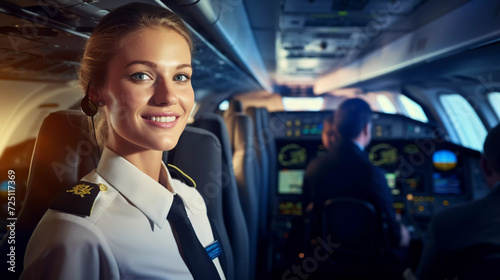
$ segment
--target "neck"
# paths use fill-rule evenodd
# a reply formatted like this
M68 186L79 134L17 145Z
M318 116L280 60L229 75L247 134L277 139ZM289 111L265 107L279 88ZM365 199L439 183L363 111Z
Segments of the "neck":
M365 146L360 143L359 141L353 140L353 143L359 147L361 151L362 150L363 151Z
M131 163L144 173L149 176L155 181L159 182L162 158L163 152L161 151L151 150L140 148L135 145L135 149L126 149L114 147L108 143L107 147Z
M156 181L159 182L160 176L161 165L162 157L162 152L160 151L147 150L141 152L131 153L127 155L121 155L130 162L140 170L149 176Z
M362 147L362 151L363 150L365 146L365 142L362 136L358 136L357 138L351 140L355 143L360 147Z

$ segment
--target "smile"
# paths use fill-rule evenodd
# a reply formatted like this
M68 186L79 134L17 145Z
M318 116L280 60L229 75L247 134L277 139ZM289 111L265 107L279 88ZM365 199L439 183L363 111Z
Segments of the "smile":
M174 116L154 116L152 117L147 117L146 119L157 122L166 123L172 122L176 120L176 117Z

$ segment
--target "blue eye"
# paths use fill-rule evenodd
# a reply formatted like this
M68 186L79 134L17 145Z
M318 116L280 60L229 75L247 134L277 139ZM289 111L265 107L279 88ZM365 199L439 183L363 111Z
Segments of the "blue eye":
M151 80L151 79L146 73L140 72L136 72L138 73L131 74L129 77L132 79L139 81Z
M179 74L175 76L174 77L174 81L184 82L189 80L191 78L188 75L184 74Z

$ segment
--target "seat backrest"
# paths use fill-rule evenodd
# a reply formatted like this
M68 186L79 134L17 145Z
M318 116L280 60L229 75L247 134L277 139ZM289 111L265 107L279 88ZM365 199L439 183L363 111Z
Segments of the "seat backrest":
M216 136L221 144L222 154L222 168L220 174L210 173L221 178L222 182L222 192L223 202L222 206L226 228L233 252L234 260L235 279L249 280L249 267L250 253L248 231L240 201L235 177L233 168L231 146L228 133L223 118L217 114L209 113L205 113L196 116L193 126L208 130Z
M204 199L207 208L207 212L214 234L221 244L223 250L223 254L219 258L227 279L234 279L234 260L230 242L227 233L224 221L223 210L223 199L222 178L220 175L222 172L222 149L219 140L213 134L206 130L199 128L187 126L181 135L178 143L174 149L168 152L167 158L163 161L174 165L190 176L196 183L196 188Z
M267 249L269 245L271 233L269 229L272 222L271 211L270 205L275 205L271 195L275 193L277 183L276 179L277 169L277 156L273 130L271 131L269 114L266 108L262 107L249 107L246 111L248 115L252 118L254 125L254 144L257 155L258 165L259 163L260 179L261 183L258 187L260 208L259 217L259 238L258 242L264 246L259 246L258 257L259 260L267 259L270 260L269 252ZM271 269L271 261L259 263L257 268L258 278L262 278Z
M374 242L374 238L376 231L376 211L373 205L367 202L351 198L336 198L325 201L322 211L322 234L323 238L329 238L341 244L341 250L346 249L362 252L371 252Z
M328 269L330 274L340 278L347 277L354 277L356 279L365 279L370 276L379 279L388 279L390 272L389 268L391 264L386 238L387 234L381 221L381 215L377 212L375 207L369 202L348 197L341 197L328 200L324 203L321 213L322 238L330 243L335 243L339 245L329 257L331 266Z
M247 225L250 245L250 279L254 279L257 257L258 239L259 217L259 194L257 190L258 181L256 179L259 170L257 164L255 151L252 144L253 138L253 128L252 119L245 115L237 113L226 117L225 120L231 142L233 155L233 166L241 204Z
M266 108L258 108L258 110L262 116L262 127L263 127L261 132L262 138L266 147L266 150L268 154L269 159L269 181L268 185L269 187L268 194L276 193L273 191L277 189L277 152L276 144L274 136L275 132L274 129L278 129L272 126L270 118L270 114Z
M259 241L266 239L265 235L268 231L267 226L268 215L267 211L268 201L269 179L269 168L270 164L269 159L269 154L263 136L263 115L260 109L262 108L250 107L246 110L247 115L251 117L253 122L253 130L254 136L252 140L256 154L256 159L258 163L259 172L258 193L260 206L259 213Z
M27 243L39 221L49 207L52 200L62 189L76 182L97 166L99 156L93 140L90 133L84 133L89 129L87 117L79 111L72 110L54 112L48 115L43 122L39 132L33 152L25 200L16 222L15 232L16 240L16 273L10 273L3 269L0 273L2 279L17 279L23 269L23 261ZM5 237L0 245L1 261L5 263L3 259L7 254L10 246Z

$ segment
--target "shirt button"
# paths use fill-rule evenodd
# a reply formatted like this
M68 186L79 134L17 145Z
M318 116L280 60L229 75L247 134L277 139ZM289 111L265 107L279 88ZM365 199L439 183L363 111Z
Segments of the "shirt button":
M106 185L99 183L98 185L100 189L100 191L103 191L104 192L108 190L108 187Z

